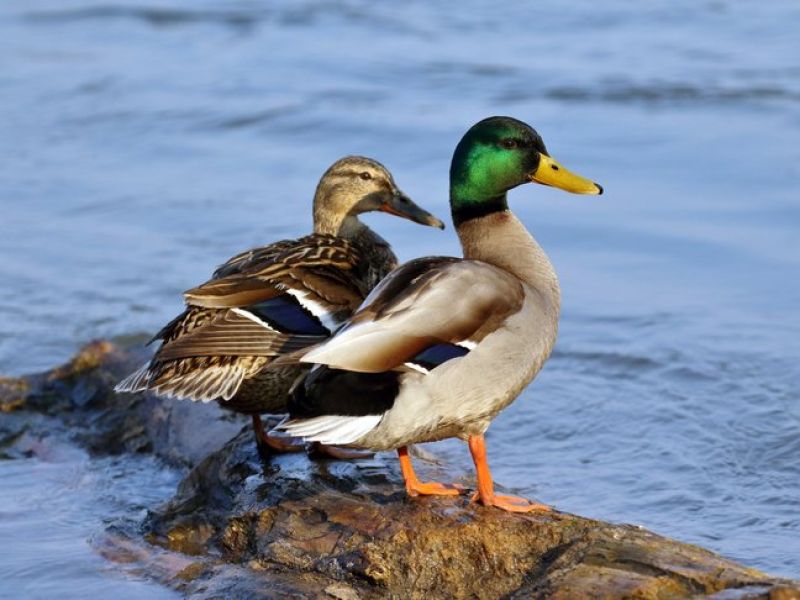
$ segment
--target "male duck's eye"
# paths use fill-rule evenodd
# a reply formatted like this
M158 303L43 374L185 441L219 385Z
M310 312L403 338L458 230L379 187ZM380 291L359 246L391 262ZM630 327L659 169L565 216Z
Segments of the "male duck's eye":
M368 180L372 179L372 175L368 172L364 172L360 173L360 178L365 181Z
M503 147L507 149L514 149L518 147L518 142L514 139L505 139L502 143Z

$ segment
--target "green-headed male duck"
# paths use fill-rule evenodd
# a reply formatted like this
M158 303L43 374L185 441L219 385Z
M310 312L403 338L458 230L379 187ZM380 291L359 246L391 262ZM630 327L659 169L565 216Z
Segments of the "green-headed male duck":
M467 441L477 472L477 498L483 504L519 512L548 508L521 498L495 494L486 456L484 434L492 420L532 381L551 353L556 337L560 306L559 280L546 254L507 206L507 191L527 182L536 182L579 194L602 194L601 186L570 172L550 157L540 136L528 125L510 117L492 117L475 124L457 145L450 169L450 201L453 219L463 250L463 258L431 257L410 261L389 274L331 339L307 352L300 360L317 365L293 389L289 409L290 419L280 427L289 433L323 443L370 450L397 450L408 494L459 494L458 486L417 480L406 448L411 444L457 437Z

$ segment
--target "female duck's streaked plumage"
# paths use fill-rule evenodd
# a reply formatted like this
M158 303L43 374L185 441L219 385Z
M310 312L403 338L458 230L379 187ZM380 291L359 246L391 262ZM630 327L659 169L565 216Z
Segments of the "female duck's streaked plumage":
M390 173L377 161L361 157L348 157L334 163L321 178L314 199L314 234L294 240L285 240L238 254L216 270L211 280L185 293L186 310L163 328L153 339L162 342L153 359L118 385L116 390L130 392L149 390L163 396L201 401L218 400L223 407L252 415L259 438L276 448L281 446L277 439L264 436L258 413L284 412L291 383L309 367L294 365L270 366L275 357L324 341L341 322L351 315L375 284L398 264L390 245L357 219L360 213L380 210L428 225L443 227L443 223L416 205L398 189Z
M493 117L474 125L457 146L451 168L451 208L463 250L464 259L440 257L416 259L395 270L375 288L355 314L326 342L308 351L300 360L318 365L294 387L289 419L281 429L307 439L373 450L398 449L406 487L410 494L456 494L457 488L436 483L421 483L415 477L406 448L408 444L458 437L468 441L478 472L478 496L482 502L517 512L543 508L524 499L495 495L487 463L483 435L492 420L522 392L549 356L556 339L560 302L558 278L545 253L506 205L506 191L531 180L583 194L601 194L601 187L566 170L550 158L539 135L525 123L506 117Z

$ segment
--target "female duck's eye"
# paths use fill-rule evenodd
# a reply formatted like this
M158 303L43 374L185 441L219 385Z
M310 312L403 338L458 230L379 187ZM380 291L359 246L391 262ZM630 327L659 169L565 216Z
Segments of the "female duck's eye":
M368 180L372 179L372 175L368 172L363 172L359 175L362 180Z
M512 139L505 139L502 143L503 147L507 149L514 149L518 147L518 143L516 140Z

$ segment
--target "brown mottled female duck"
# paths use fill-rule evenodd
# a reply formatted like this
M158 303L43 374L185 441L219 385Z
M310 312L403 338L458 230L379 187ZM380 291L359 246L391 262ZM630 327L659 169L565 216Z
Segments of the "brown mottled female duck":
M443 228L443 223L414 203L398 188L388 170L375 160L351 155L336 162L324 173L315 192L313 207L314 233L298 239L281 241L241 253L218 268L209 281L184 293L187 308L152 338L162 343L151 360L116 386L117 392L137 392L149 390L161 396L206 402L214 400L227 409L251 415L260 448L285 451L298 449L281 437L265 433L259 414L285 412L289 387L310 366L298 365L269 366L277 356L322 342L359 306L371 289L398 264L390 245L357 218L362 212L383 211L423 224ZM353 454L336 448L317 448L330 455L343 458Z

